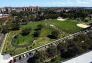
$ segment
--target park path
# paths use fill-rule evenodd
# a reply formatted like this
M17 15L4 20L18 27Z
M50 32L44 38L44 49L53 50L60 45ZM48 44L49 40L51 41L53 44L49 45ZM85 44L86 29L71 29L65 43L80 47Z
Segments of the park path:
M5 44L6 39L8 35L9 34L6 34L2 44L1 47L0 53L2 54L3 49Z
M2 52L5 42L7 35L8 34L0 34L0 53L2 53ZM9 21L7 19L2 25L2 26L7 25L5 24Z
M45 45L35 48L25 52L19 54L11 57L15 58L25 54L33 51L38 50L41 48L43 49L44 47L54 43L59 42L57 41L64 42L61 40L65 39L73 37L73 36L84 32L88 32L90 30L86 31L82 31L72 34L70 34L70 35L60 39L54 41ZM4 40L3 41L3 42L0 53L2 53L5 43L5 41L8 35L8 32L5 36ZM92 30L91 29L91 31L92 31Z
M49 45L57 42L60 41L62 42L63 39L72 38L73 38L74 35L82 33L80 32L82 31L78 32L73 34L71 34L63 38L61 38L50 43L44 45L30 50L19 54L12 57L17 57L22 55L33 51L38 50L41 48Z

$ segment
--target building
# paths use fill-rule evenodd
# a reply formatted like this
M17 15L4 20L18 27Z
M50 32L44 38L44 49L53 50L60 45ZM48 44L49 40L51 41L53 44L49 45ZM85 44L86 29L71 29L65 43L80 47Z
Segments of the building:
M9 16L9 14L0 14L0 18L4 18Z
M41 9L37 6L35 7L8 7L0 8L0 13L7 14L5 13L10 13L12 11L20 12L21 11L28 11L32 12L39 11Z

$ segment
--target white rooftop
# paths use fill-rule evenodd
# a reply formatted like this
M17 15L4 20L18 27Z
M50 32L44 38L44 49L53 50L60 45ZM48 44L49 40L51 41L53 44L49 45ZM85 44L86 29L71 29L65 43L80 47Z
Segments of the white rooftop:
M84 54L77 57L64 62L61 63L92 63L92 51L89 52Z
M0 63L9 63L9 61L13 59L9 54L5 55L1 55L0 53Z
M63 17L58 17L57 20L61 21L65 21L66 19L61 18Z

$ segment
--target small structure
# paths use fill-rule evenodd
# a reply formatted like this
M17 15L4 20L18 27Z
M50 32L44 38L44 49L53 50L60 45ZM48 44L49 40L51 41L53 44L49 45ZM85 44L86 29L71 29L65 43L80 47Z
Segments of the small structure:
M89 52L84 54L77 57L64 62L60 62L63 63L92 63L92 51Z
M0 14L0 18L4 18L9 16L9 14Z
M2 55L0 54L0 63L8 63L12 60L14 59L8 54L4 55Z
M54 25L50 24L51 27L54 27Z
M58 17L57 20L61 21L65 21L66 19L61 18L63 17Z

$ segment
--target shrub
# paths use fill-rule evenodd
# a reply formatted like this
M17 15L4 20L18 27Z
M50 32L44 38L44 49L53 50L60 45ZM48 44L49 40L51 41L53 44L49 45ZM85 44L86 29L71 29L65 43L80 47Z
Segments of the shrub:
M31 29L32 28L24 28L26 29L22 29L21 34L24 36L28 35L30 33Z

